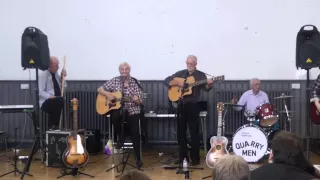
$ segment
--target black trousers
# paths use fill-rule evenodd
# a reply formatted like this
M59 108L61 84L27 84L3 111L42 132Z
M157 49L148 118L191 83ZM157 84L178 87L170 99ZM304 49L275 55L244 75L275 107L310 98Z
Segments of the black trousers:
M54 97L56 98L48 99L42 104L42 105L41 109L47 113L49 114L49 116L48 127L50 128L54 126L58 127L59 125L59 123L61 112L64 107L64 98L62 97Z
M118 111L114 111L111 115L112 124L114 125L114 136L118 141L124 142L125 137L126 137L131 134L131 138L133 145L134 153L137 160L141 160L140 153L140 141L139 122L140 114L133 115L129 115L126 111L124 115L125 116L124 121L123 131L122 132L122 127L123 117L120 110L116 110ZM123 136L122 138L122 134L123 132Z
M191 150L190 154L192 162L199 162L200 160L200 146L199 125L199 117L200 109L198 105L198 103L184 103L186 104L181 103L178 107L177 129L177 136L181 151L180 150L180 155L182 159L182 161L185 157L188 161L189 159L187 153L188 152L187 141L186 133L187 129L187 124L188 126L190 131L191 139Z

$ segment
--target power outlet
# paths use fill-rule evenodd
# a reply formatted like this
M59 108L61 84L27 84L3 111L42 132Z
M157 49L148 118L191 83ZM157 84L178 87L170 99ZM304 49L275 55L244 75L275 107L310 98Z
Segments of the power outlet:
M24 90L29 89L29 84L21 84L21 89Z

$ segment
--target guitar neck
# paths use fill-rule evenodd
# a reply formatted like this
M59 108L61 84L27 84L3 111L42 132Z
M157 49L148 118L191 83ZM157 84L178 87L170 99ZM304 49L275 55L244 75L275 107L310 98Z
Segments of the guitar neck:
M77 121L77 110L73 110L73 122L74 120L73 125L73 129L75 132L78 128Z
M222 111L218 111L218 125L217 132L217 136L221 136L222 132L221 134L222 126Z
M205 80L196 81L196 82L190 84L190 86L194 87L192 86L198 86L204 84L206 84L208 80L209 79L205 79ZM213 79L212 77L211 79Z

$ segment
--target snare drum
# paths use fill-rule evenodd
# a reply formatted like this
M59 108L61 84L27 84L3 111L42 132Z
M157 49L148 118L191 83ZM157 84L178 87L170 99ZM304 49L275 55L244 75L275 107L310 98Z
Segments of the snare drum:
M234 153L239 156L241 156L248 162L256 162L260 160L266 154L268 146L268 141L267 136L264 130L258 126L253 124L248 124L239 128L233 136L232 144L232 148Z
M274 113L272 105L268 103L267 103L259 105L256 109L257 111L257 116L260 121L260 126L264 127L268 127L272 126L278 121L279 117L279 116Z

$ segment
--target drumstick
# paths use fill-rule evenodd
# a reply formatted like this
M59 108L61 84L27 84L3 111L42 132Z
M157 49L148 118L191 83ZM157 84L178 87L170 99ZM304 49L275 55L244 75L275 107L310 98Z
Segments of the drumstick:
M65 77L63 73L62 80L61 95L62 98L64 95L64 91ZM61 131L62 126L62 122L63 114L61 111L59 124L59 128ZM64 63L63 67L62 72L65 71L66 56L64 56Z

